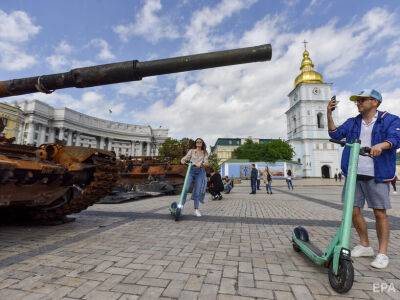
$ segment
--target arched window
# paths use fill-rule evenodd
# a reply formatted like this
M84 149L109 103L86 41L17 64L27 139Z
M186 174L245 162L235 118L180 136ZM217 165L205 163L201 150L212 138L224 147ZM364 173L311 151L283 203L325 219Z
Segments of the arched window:
M324 128L323 119L323 115L321 112L317 114L317 122L318 128Z
M296 116L294 116L293 119L294 128L294 132L296 132L297 131L296 126L297 128L296 123Z

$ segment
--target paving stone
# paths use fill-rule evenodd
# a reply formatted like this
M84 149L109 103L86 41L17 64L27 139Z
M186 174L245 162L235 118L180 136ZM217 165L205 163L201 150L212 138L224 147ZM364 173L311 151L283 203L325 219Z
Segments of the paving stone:
M141 299L159 299L160 296L164 290L164 288L156 287L149 287L142 296Z
M296 299L300 299L305 300L314 299L314 298L311 294L307 286L301 285L292 285L291 288Z
M196 291L200 291L204 280L204 276L196 275L190 275L189 279L188 279L184 288L185 290Z
M100 291L95 290L93 291L92 291L84 297L84 299L93 300L112 300L117 299L122 295L119 293L114 292Z
M136 284L141 285L157 287L167 287L170 281L165 279L153 278L148 278L144 277L142 278L136 282Z
M77 288L68 294L69 297L76 298L81 298L81 297L85 296L94 289L101 283L97 281L87 281Z
M224 278L222 278L219 290L219 293L224 294L228 294L235 295L237 291L238 287L238 284L236 279Z
M134 294L139 295L143 294L146 289L146 287L144 286L133 284L128 284L120 283L116 285L110 290L113 291L123 293Z
M237 278L238 274L237 267L228 266L224 266L223 271L223 277L232 278Z
M203 284L200 292L199 299L200 300L212 300L217 299L218 290L219 288L219 284L217 285L207 284Z
M171 280L170 284L167 287L162 294L162 295L166 297L177 298L179 297L185 285L185 281L175 280Z

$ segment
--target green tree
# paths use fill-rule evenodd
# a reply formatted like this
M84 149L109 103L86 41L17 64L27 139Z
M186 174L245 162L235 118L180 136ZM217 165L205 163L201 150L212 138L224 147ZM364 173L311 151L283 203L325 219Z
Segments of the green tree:
M194 140L188 138L184 138L181 140L179 140L171 138L167 138L165 142L160 146L159 151L159 156L162 158L168 159L171 163L179 164L182 157L185 156L189 149L193 147L195 143Z
M220 170L220 158L219 160L216 153L211 153L208 158L208 160L210 168L211 168L219 172Z
M248 139L245 143L234 150L233 155L234 158L243 159L248 159L251 161L257 161L274 162L280 160L291 160L294 154L294 151L290 144L280 139L270 141L266 143L254 143L252 140Z

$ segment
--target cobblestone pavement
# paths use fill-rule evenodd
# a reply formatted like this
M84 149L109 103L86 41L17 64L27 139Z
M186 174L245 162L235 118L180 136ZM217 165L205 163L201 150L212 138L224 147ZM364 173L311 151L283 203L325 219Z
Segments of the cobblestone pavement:
M400 299L400 195L392 196L391 224L392 228L389 252L390 264L386 270L376 270L368 266L372 258L358 258L354 260L355 280L352 290L345 295L339 295L330 288L326 269L314 265L302 255L293 251L290 239L293 227L304 224L309 230L312 240L323 248L334 234L339 224L341 213L340 197L341 183L319 180L296 180L294 192L289 192L283 182L275 181L274 195L269 195L263 190L255 195L249 195L248 183L239 184L221 201L207 201L201 208L203 216L199 218L193 216L193 203L188 201L183 219L179 222L172 221L167 206L178 197L168 196L115 205L94 205L88 210L77 215L75 222L57 226L2 226L0 230L0 299L168 299L333 299L337 298L372 299ZM376 250L377 244L372 213L367 211L367 219L372 245Z

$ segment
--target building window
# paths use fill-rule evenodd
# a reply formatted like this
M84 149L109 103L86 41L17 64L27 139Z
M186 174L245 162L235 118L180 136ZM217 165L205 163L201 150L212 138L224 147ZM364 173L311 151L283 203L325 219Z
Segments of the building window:
M34 140L37 140L38 138L38 133L35 133L34 136Z
M317 122L318 128L324 128L323 119L323 115L321 112L317 114Z
M39 124L35 124L35 130L39 130L39 126L41 126Z

